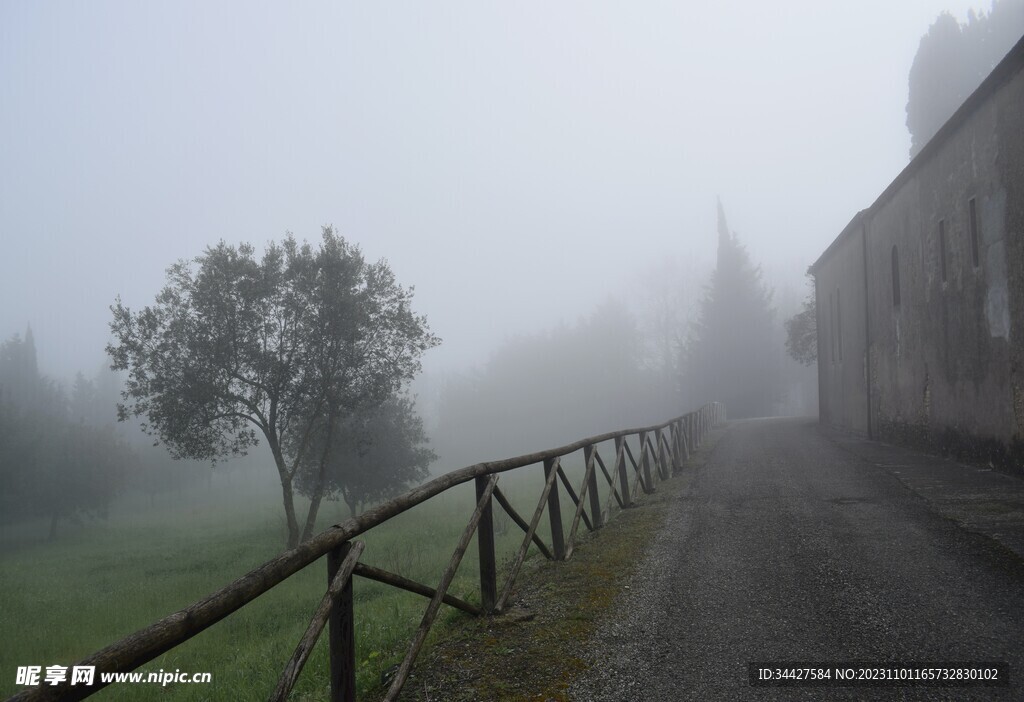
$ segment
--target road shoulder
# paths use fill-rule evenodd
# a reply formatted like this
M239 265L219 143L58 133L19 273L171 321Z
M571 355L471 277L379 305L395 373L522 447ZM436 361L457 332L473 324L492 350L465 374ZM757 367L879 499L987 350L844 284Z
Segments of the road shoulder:
M718 428L685 465L680 475L658 485L653 495L641 495L636 506L617 514L609 524L578 543L571 559L562 563L532 558L521 572L509 610L501 616L476 619L466 617L450 623L419 661L400 698L404 700L569 700L569 686L591 666L583 650L597 630L598 624L614 614L610 611L623 593L636 586L635 573L665 523L671 505L684 493L695 471L704 464L724 430Z
M821 427L821 433L835 445L897 478L910 491L925 501L934 512L973 532L985 536L1024 560L1024 478L1006 474L985 466L972 465L906 448L856 437L831 428Z

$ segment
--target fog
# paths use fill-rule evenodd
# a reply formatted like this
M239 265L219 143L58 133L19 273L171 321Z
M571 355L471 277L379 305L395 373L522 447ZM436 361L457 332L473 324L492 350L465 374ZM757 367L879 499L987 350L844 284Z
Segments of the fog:
M817 413L816 331L804 273L857 212L868 206L908 163L907 78L922 36L943 10L961 20L991 0L867 0L858 3L666 2L166 2L7 0L0 2L0 608L9 616L0 656L22 670L84 655L213 590L318 532L429 478L469 464L562 446L588 436L662 422L720 400L731 418ZM188 659L160 658L166 669L213 670L221 688L241 697L266 694L278 669L269 651L323 593L323 574L308 569L246 609L247 624L234 617ZM478 498L468 482L366 532L368 562L421 582L435 583ZM421 617L375 595L360 601L359 685L386 679L398 630ZM522 514L534 514L545 473L533 465L502 475L501 490ZM498 557L510 559L521 537L497 509ZM582 451L560 462L564 484L584 484ZM158 297L175 262L192 261L174 269L180 294ZM475 578L472 548L459 578ZM605 441L597 451L611 462L617 447ZM16 690L0 679L0 698Z
M416 304L445 342L427 357L427 369L457 370L484 360L504 339L585 316L608 294L629 295L638 279L667 257L712 263L715 243L715 196L722 196L732 225L776 287L801 287L800 274L857 210L869 203L907 161L906 78L919 38L942 9L962 18L971 3L935 2L646 4L588 3L303 4L301 9L269 4L4 2L0 10L0 216L0 336L6 338L32 324L43 372L62 378L103 364L109 311L116 294L133 307L152 301L171 262L194 256L219 239L260 245L289 231L312 240L330 222L374 259L386 256L403 284L416 286Z
M438 459L431 472L565 443L586 435L663 420L713 398L678 380L680 357L719 255L718 200L771 299L777 336L806 293L804 271L858 210L868 205L907 163L907 77L920 37L943 9L962 19L973 4L936 0L898 3L708 3L507 3L273 4L4 2L0 15L0 342L31 329L39 372L57 387L24 391L86 405L97 391L106 399L88 423L109 424L117 382L104 374L114 300L134 309L152 303L172 262L194 258L219 241L262 247L287 235L316 242L325 224L361 247L369 261L386 258L401 285L416 287L413 305L443 342L427 352L412 391ZM122 427L136 478L127 480L143 506L171 487L159 477L167 457ZM771 350L790 389L770 407L777 413L814 413L813 373L785 360L781 335ZM251 476L273 488L276 477L261 446L253 452ZM207 465L179 468L183 482L214 485Z

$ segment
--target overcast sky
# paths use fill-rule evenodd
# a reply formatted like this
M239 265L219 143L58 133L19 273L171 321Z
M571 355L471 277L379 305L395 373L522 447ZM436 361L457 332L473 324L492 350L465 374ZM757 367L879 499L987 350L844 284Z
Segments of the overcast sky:
M0 4L0 340L32 325L43 371L61 377L102 364L110 305L118 294L134 308L151 302L173 260L192 257L220 239L261 245L288 232L315 241L323 224L332 223L372 259L387 257L403 285L416 285L416 305L445 343L427 362L450 369L480 358L508 335L575 319L610 294L619 294L664 258L710 260L715 240L715 196L722 196L732 226L765 268L800 275L859 209L868 206L907 162L909 139L905 126L906 78L920 37L942 9L964 19L968 8L990 5L950 0L750 2L150 2L3 0Z

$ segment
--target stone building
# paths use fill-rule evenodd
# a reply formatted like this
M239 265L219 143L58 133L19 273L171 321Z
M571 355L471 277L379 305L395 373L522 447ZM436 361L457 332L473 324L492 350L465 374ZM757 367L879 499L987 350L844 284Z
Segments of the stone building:
M1024 42L1023 38L869 208L859 212L810 268L816 285L820 421L880 440L923 445L1024 472Z

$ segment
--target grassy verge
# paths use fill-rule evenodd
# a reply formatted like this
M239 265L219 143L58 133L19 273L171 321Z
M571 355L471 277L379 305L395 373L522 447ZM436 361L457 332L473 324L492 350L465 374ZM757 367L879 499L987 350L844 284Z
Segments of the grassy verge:
M255 496L232 508L211 497L203 509L141 509L64 533L56 542L25 545L21 535L8 531L0 535L0 699L17 692L15 673L17 666L67 665L209 594L273 556L281 547L283 532L276 498L263 501ZM570 645L585 640L598 616L607 610L672 499L687 477L666 482L638 508L613 513L612 523L580 544L569 563L550 563L538 557L527 559L510 614L478 621L451 609L442 612L407 690L412 699L426 689L432 699L468 699L556 697L581 666ZM309 567L203 633L138 669L142 671L212 672L213 682L207 685L111 685L95 697L101 700L265 700L272 690L326 587L326 565L321 562ZM430 585L437 583L475 504L472 484L443 494L365 534L364 561ZM382 674L401 660L426 606L424 598L357 578L355 591L358 686L361 699L380 698ZM542 488L540 465L503 475L499 484L521 514L531 515ZM322 700L328 695L328 663L324 636L298 679L293 700ZM450 591L478 603L476 545L471 544ZM522 541L522 532L497 508L495 521L498 558L509 560ZM579 455L562 462L574 486L583 478ZM562 517L568 526L574 506L563 494ZM603 446L602 456L614 455L613 446ZM550 544L547 526L541 526L541 537Z
M0 535L0 700L19 691L15 674L18 666L67 665L205 596L274 556L281 548L283 534L277 499L273 493L232 507L210 498L202 509L181 507L189 498L153 510L145 507L116 515L107 522L91 523L68 529L53 543L39 541L40 525L7 526ZM326 587L326 565L321 562L307 568L211 628L138 669L143 672L174 671L212 673L212 685L111 685L95 697L102 700L264 700L271 692ZM363 561L430 585L437 583L475 504L472 484L445 493L359 537L367 543ZM358 689L371 697L379 691L381 674L400 660L428 602L421 597L357 578L355 588ZM327 696L328 674L325 636L305 667L292 698L317 701ZM530 514L543 486L540 466L502 476L503 489L521 512ZM452 587L453 594L478 603L476 546L471 545ZM509 558L523 537L503 514L495 519L498 558ZM566 461L566 470L578 485L582 467ZM459 620L458 612L445 612L440 623Z
M408 700L565 700L570 682L586 670L581 651L603 617L612 616L615 599L624 588L644 586L630 580L654 534L661 528L669 508L687 488L696 468L704 464L718 436L718 431L691 458L681 475L658 485L655 494L640 497L637 506L618 513L610 523L581 542L568 562L551 562L537 557L528 562L519 578L509 612L499 617L452 621L436 638L430 650L421 656L401 698Z

